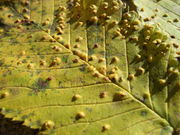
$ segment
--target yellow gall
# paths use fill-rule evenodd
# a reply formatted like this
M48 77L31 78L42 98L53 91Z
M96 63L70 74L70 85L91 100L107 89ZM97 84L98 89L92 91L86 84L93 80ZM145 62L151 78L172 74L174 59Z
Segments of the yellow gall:
M45 26L49 24L49 21L46 20L46 21L41 24L44 26Z
M24 15L25 20L26 19L30 19L30 16L26 15Z
M148 56L147 60L150 64L153 60L153 57L152 56Z
M142 19L146 22L151 20L150 19L150 18L147 17L147 18Z
M109 79L114 82L119 82L119 78L120 79L118 75L119 74L114 73L109 75Z
M74 54L80 57L80 59L85 60L83 61L87 61L88 60L87 56L88 57L86 53L82 52L79 50L74 50L73 53Z
M136 57L136 59L141 59L141 55L137 54Z
M99 58L98 63L105 62L105 58Z
M93 9L97 9L97 6L93 4L88 8Z
M42 60L40 60L40 66L45 66L46 65L46 61Z
M6 15L8 16L8 18L12 17L14 15L11 14Z
M103 2L102 4L103 8L107 9L109 5L107 2Z
M9 92L5 92L1 94L1 98L5 98L9 96L10 95Z
M116 11L120 8L118 6L113 6L112 10Z
M96 69L92 66L89 66L87 67L89 71L91 71L95 72Z
M98 48L100 46L97 42L95 45L94 43L93 49Z
M112 58L110 64L117 63L119 60L119 58L115 56L113 57Z
M91 11L93 12L91 13L96 14L97 12L97 10L95 9Z
M116 1L118 0L113 0L112 3L114 6L118 6L120 4Z
M140 66L137 70L138 74L143 74L145 71L145 69L141 67Z
M49 41L52 42L56 42L56 40L52 38L50 38Z
M80 119L85 118L85 113L83 112L78 112L76 115L76 119Z
M140 20L136 20L132 22L134 23L132 24L136 25L140 25L141 24Z
M126 13L122 15L126 18L131 18L133 16L129 13Z
M80 44L76 44L72 47L75 48L79 48L80 46Z
M76 42L79 42L83 40L83 37L79 36L76 40Z
M61 63L61 59L59 57L55 57L57 58L54 58L51 65L53 64L53 65L57 64L57 65Z
M159 10L157 8L153 11L158 12Z
M101 74L105 75L106 73L106 66L102 66L97 69Z
M17 64L18 65L22 64L22 61L18 61Z
M159 79L159 83L160 85L164 85L166 82L167 81L163 79Z
M99 16L102 18L106 18L108 16L106 15L108 14L104 13Z
M107 92L101 92L99 95L100 98L104 98L107 97Z
M121 34L120 31L115 31L114 34L116 37L123 35Z
M134 74L131 74L128 76L128 80L131 81L134 79Z
M88 60L91 61L96 60L97 59L96 55L91 55L93 56L89 56Z
M28 64L27 67L29 69L31 69L35 66L32 64Z
M78 63L80 61L78 60L80 59L76 58L71 61L74 63Z
M23 50L20 54L21 56L22 54L22 56L26 54L25 50L24 52Z
M143 12L144 12L144 8L141 8L140 11Z
M92 16L90 19L91 22L96 23L98 22L98 17L96 16Z
M113 26L118 24L118 21L114 20L114 22L113 20L111 24L113 25Z
M65 44L64 46L68 49L70 49L70 44Z
M131 39L129 40L138 41L139 37L138 39L138 36L134 36L129 38Z
M163 14L163 17L168 17L168 14Z
M121 101L126 95L127 94L123 91L119 91L115 92L113 99L113 101Z
M72 101L74 101L78 100L82 98L82 96L78 94L75 94L72 99Z
M84 23L82 22L78 22L77 25L79 26L83 26Z
M110 129L110 125L108 124L106 124L102 126L102 132L103 132Z
M54 122L50 120L47 120L47 122L46 120L42 126L43 131L44 130L53 129L55 126Z
M98 71L93 71L93 76L99 78L101 75Z
M172 20L174 21L172 22L178 22L180 21L176 18Z

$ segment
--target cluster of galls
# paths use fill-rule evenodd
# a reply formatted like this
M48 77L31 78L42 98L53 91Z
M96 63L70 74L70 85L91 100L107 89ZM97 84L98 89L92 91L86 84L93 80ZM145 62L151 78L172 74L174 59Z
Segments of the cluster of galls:
M28 0L24 1L20 1L22 2L20 3L22 7L23 7L21 11L20 11L23 16L23 19L20 20L20 19L15 20L14 23L18 25L17 28L18 29L22 29L22 25L26 25L26 26L34 24L34 21L32 20L30 20L30 16L28 14L30 13L29 8L30 4ZM13 16L14 15L9 14L8 16L9 18ZM28 26L27 29L29 29Z
M38 64L39 64L40 67L52 67L59 66L62 62L61 58L59 57L55 57L53 58L49 61L44 60L40 60ZM72 59L72 63L79 63L80 61L80 59L79 58L80 58L84 60L86 60L83 58L87 58L88 57L83 55L85 55L84 53L82 54L81 52L77 53L78 52L77 50L75 54L80 57L78 58L78 57ZM50 47L55 53L59 53L62 52L62 48L58 45L53 45ZM29 69L34 69L35 65L36 64L30 63L25 66ZM27 52L24 50L19 53L19 57L22 57L27 55ZM44 36L40 39L43 40L48 40L48 41L52 39L51 37ZM18 61L17 64L19 66L20 66L24 63L22 61ZM64 46L68 48L70 46L66 45Z
M166 76L163 78L157 80L157 83L162 87L166 86L168 84L173 84L178 78L180 74L179 69L178 69L174 67L168 67L168 69L166 73ZM180 82L178 81L177 81L174 86L173 89L175 90L179 90L180 88Z
M25 26L29 26L35 23L33 22L35 21L31 21L29 18L25 17L23 18L25 19L16 19L14 22L14 23L16 26L16 28L20 30L25 29L23 28L30 29L27 27L22 27Z
M111 15L118 11L122 6L122 2L118 0L112 0L112 2L108 2L104 1L99 4L100 3L92 3L91 1L81 0L71 0L69 1L70 17L72 22L77 22L77 25L82 25L87 22L91 24L107 24L111 19Z
M48 62L44 60L40 60L39 62L39 66L43 67L47 66L50 67L59 66L60 65L62 61L60 57L55 57L49 62ZM62 50L59 46L55 45L54 45L52 46L51 46L54 51L58 52ZM27 68L30 69L34 69L34 64L33 63L29 63L28 65L27 63ZM73 60L72 58L72 63L78 63L79 61L79 59L78 58L74 58ZM23 52L20 52L19 56L21 57L26 55L26 51L21 51ZM18 61L17 64L19 66L24 63L22 61Z
M57 33L57 35L61 35L64 34L64 30L66 23L66 9L67 11L66 7L62 6L60 6L56 11L55 13L56 27L55 29Z
M108 77L104 76L104 74L103 73L101 73L101 71L99 71L100 69L98 70L94 66L88 66L87 68L88 68L88 71L92 73L93 77L100 78L103 80L107 82L111 82ZM101 70L104 70L104 69L101 69ZM103 66L102 68L104 68ZM106 73L106 70L105 70ZM106 68L105 69L106 69ZM104 72L104 71L103 72Z
M156 26L158 25L153 25L145 24L141 32L139 44L141 45L140 48L142 49L141 54L142 55L146 58L147 62L150 63L157 61L162 57L166 55L171 45L167 40L168 39L166 35Z
M119 58L115 56L113 56L110 61L110 63L109 63L112 68L108 71L107 70L106 66L104 65L99 66L95 68L96 67L90 66L88 66L89 71L92 72L93 76L96 77L101 78L106 81L109 82L121 82L122 80L122 79L119 74L119 70L120 71L118 67L115 65L119 62ZM89 57L89 61L94 60L98 59L97 58L95 55L91 55L93 56ZM105 61L105 58L99 58L98 62L100 63Z
M142 27L142 21L141 21L139 16L135 11L132 11L124 13L121 21L119 24L120 27L119 30L116 31L119 31L120 34L124 36L121 37L125 38L136 32L136 33L140 31ZM133 40L138 40L137 38L133 38Z
M108 76L111 81L114 82L121 82L122 80L122 78L121 78L119 73L120 71L118 67L115 65L119 62L119 58L115 56L114 55L111 59L110 63L109 64L111 67L109 71L107 71Z
M54 57L56 58L53 58L48 67L51 67L60 65L61 61L62 60L58 57ZM44 60L40 60L39 62L39 66L42 66L40 67L48 65L46 61ZM28 65L27 63L27 68L29 69L33 69L34 68L34 64L33 63L29 63ZM19 65L22 64L18 62L17 64Z

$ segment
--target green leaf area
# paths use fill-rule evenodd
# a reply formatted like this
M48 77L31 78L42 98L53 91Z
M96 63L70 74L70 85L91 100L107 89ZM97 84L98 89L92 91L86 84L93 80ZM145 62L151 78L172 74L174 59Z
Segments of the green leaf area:
M0 135L32 135L36 134L41 135L178 135L180 131L180 64L179 59L180 51L179 47L180 39L179 23L180 8L180 4L179 0L131 0L127 1L113 0L16 0L12 1L6 0L0 1L0 115Z

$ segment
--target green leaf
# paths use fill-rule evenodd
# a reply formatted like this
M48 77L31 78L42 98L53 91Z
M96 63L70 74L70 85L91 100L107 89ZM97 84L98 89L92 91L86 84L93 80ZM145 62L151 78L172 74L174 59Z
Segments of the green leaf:
M21 0L12 2L6 1L0 3L0 104L1 114L6 118L10 118L14 121L22 121L24 125L32 129L39 129L38 134L59 135L120 135L171 135L179 132L180 118L179 98L180 94L179 73L179 34L178 25L179 11L171 7L175 6L178 7L178 1L169 0L168 3L162 0L157 2L147 0L124 2L117 0L60 0ZM164 19L165 15L168 10L170 21ZM0 133L7 134L8 130L2 131L0 129ZM154 16L157 11L153 8L158 8L158 13Z

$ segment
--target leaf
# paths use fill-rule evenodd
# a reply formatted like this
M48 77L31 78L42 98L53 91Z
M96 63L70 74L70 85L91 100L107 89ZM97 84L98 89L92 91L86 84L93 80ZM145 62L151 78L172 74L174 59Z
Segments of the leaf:
M170 37L171 35L171 39L170 39L173 45L173 48L172 46L169 59L167 67L168 66L171 70L172 68L173 67L177 67L179 70L179 66L178 62L179 56L177 52L179 52L178 44L180 43L180 38L179 40L178 35L180 35L179 27L178 27L180 23L179 20L179 11L178 9L179 5L178 1L174 0L170 0L164 1L162 0L155 3L151 1L145 0L146 1L138 2L140 1L135 1L135 3L139 8L139 10L138 10L140 14L143 18L151 17L150 22L147 21L147 23L159 23L159 26L167 32ZM169 75L167 81L168 79L167 83L169 84L166 91L167 91L168 96L166 100L167 103L168 101L168 106L167 111L169 111L169 113L167 112L170 122L176 127L178 127L179 123L180 122L175 119L179 119L178 116L179 108L177 104L178 104L179 100L179 92L175 90L177 86L176 87L175 82L179 82L179 76L173 75ZM157 105L156 110L159 108L160 104L159 105L156 103ZM145 12L140 11L143 7L144 11ZM160 93L159 97L161 97L162 93ZM152 16L157 16L154 18L152 18ZM157 99L161 100L161 98L159 98ZM146 3L146 6L143 5Z
M176 24L167 24L173 28L165 27L163 17L158 14L158 19L152 20L148 23L146 16L151 16L152 9L153 5L164 6L164 1L154 2L146 0L150 4L143 4L136 1L127 3L115 0L113 1L107 0L103 1L87 0L82 1L54 0L20 0L12 2L2 2L0 9L0 51L2 55L0 57L0 104L1 112L6 118L10 118L14 121L23 121L23 125L34 129L38 129L40 134L75 135L79 134L90 135L112 134L117 135L121 134L126 135L169 135L178 132L180 123L179 118L179 67L178 38L179 32ZM171 14L177 17L178 11L172 9ZM173 31L175 31L175 38L172 44L171 41ZM137 11L134 10L135 3L137 7ZM161 27L156 23L157 21L163 26ZM138 9L143 7L145 11L141 10ZM164 7L159 12L164 12ZM172 4L173 1L168 1Z

